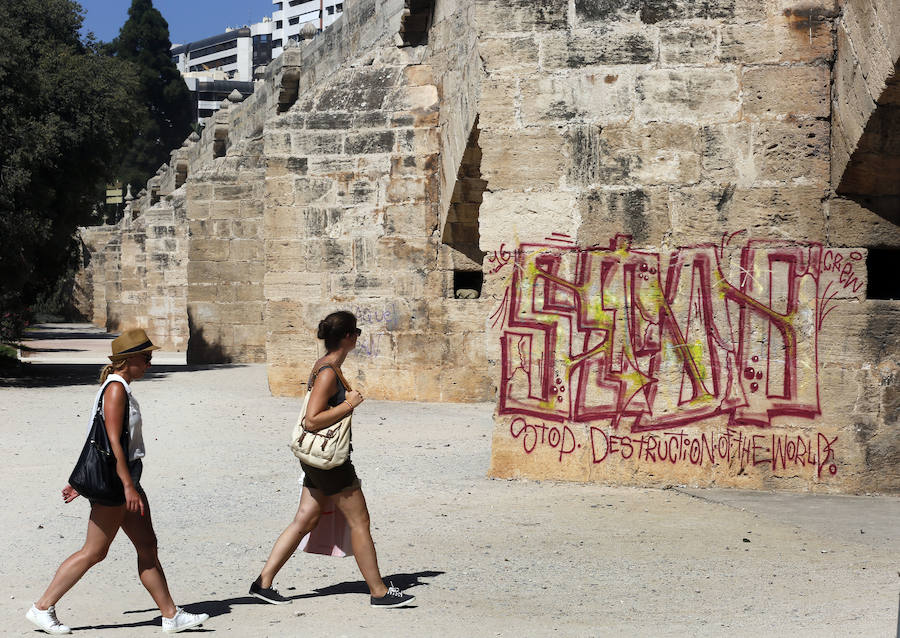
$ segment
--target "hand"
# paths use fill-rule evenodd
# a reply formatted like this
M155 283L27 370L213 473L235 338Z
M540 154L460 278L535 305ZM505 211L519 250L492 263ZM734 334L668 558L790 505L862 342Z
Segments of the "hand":
M364 400L363 396L357 390L352 390L346 393L346 399L351 405L354 408L358 407Z
M67 484L62 491L62 496L65 503L70 503L79 496L79 492L74 488L70 485Z
M132 486L130 487L125 487L126 509L130 512L138 513L142 516L144 516L144 502L139 492Z

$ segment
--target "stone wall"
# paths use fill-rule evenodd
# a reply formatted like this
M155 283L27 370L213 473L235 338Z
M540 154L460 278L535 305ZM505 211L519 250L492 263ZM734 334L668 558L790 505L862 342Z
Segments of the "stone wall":
M500 384L491 474L642 484L684 483L747 488L900 489L898 428L893 397L897 387L896 302L866 301L866 248L900 240L897 226L872 214L835 217L848 203L832 194L830 179L831 85L836 9L828 3L798 7L785 3L618 1L483 2L478 5L479 44L486 71L480 110L482 170L489 186L481 210L481 246L492 265L488 286L496 300L492 357Z
M108 327L143 322L172 347L186 348L191 362L266 361L272 392L298 396L321 347L313 337L320 317L341 307L357 313L363 333L346 373L371 398L460 401L497 399L491 475L633 483L856 491L900 489L898 294L889 266L900 236L889 179L859 179L860 167L892 164L893 139L883 119L892 117L895 11L889 3L773 0L436 0L430 13L410 16L402 0L347 0L343 17L324 33L274 61L253 97L222 109L202 136L189 139L137 198L119 227L85 230L90 263L82 275L83 305ZM411 24L428 26L427 41L408 47ZM876 107L866 116L856 101L864 87ZM881 38L871 50L858 44Z

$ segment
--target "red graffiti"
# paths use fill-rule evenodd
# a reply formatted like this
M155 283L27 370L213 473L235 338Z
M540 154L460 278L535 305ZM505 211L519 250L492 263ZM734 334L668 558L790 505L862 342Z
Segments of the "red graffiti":
M819 431L814 438L797 435L783 435L746 434L743 430L727 428L725 432L690 434L680 430L657 433L643 433L633 436L621 435L591 425L589 435L593 464L600 464L617 457L626 460L633 459L637 462L678 464L698 466L723 465L743 469L763 465L769 467L772 472L809 467L820 477L826 470L830 476L837 474L834 446L838 436L831 438Z
M770 426L772 417L784 415L814 419L819 413L817 338L823 315L818 292L822 268L836 268L834 253L826 265L819 243L753 240L740 247L729 246L736 234L719 244L679 248L663 259L659 253L632 250L629 237L618 236L606 247L577 248L553 238L545 244L522 245L510 255L514 262L503 304L491 318L501 326L501 369L499 413L559 422L606 422L613 428L638 432L683 426L718 415L728 415L728 425ZM852 274L841 264L838 277L849 283Z
M543 423L527 423L524 418L519 417L512 420L510 424L510 433L514 439L522 439L523 450L529 455L539 446L546 446L558 450L560 463L564 456L570 454L575 451L576 447L581 448L580 444L576 445L574 433L569 426L548 425Z

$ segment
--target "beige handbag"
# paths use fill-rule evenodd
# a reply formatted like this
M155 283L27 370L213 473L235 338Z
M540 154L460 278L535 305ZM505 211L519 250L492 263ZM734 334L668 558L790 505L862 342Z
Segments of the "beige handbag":
M329 469L342 465L349 457L350 449L351 427L352 412L334 424L315 432L306 430L304 423L308 405L315 380L315 376L305 396L301 411L293 430L290 447L296 457L305 464L318 469ZM338 370L332 368L341 380L346 390L352 390ZM323 366L316 374L326 367L333 366Z

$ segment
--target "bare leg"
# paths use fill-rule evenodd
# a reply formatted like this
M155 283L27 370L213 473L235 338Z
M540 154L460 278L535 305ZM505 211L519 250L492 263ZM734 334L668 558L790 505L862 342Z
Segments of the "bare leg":
M145 494L143 496L145 511L144 517L134 512L127 512L121 527L133 544L137 553L138 571L141 582L148 591L164 617L171 618L176 614L176 608L169 591L164 572L158 559L157 544L157 538L153 529L149 503Z
M55 604L80 580L90 567L102 561L106 556L109 548L123 520L125 513L125 506L111 507L95 505L91 508L86 540L82 548L70 556L61 564L46 591L34 604L38 609L45 610L50 606Z
M377 598L384 596L388 591L383 581L378 567L377 556L370 530L370 520L365 498L361 489L357 488L342 492L332 497L346 518L351 530L351 543L358 566L370 590L371 595Z
M311 490L304 486L302 490L300 504L293 520L281 534L276 541L268 559L260 575L260 586L264 588L271 587L276 575L293 554L304 536L316 527L323 508L327 505L328 497L322 492L318 490Z

